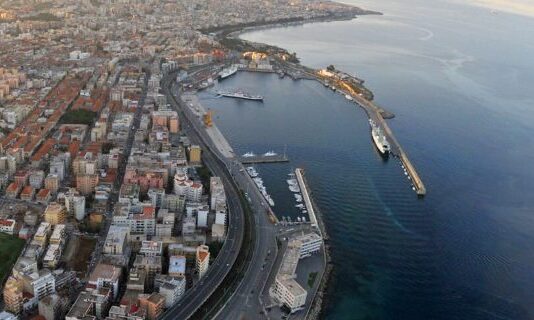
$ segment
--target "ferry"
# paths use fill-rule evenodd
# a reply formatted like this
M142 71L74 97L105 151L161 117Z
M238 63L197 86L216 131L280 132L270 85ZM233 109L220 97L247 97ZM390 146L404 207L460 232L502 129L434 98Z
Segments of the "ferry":
M383 156L388 157L390 152L390 145L382 131L382 130L374 121L370 119L369 121L371 128L371 133L373 140L374 143L377 148Z
M263 97L259 95L253 95L240 90L228 91L224 91L220 90L216 93L220 96L240 99L258 101L263 101Z
M252 157L253 157L256 155L252 152L248 152L244 154L243 153L243 157L247 158Z
M268 157L273 156L277 156L278 154L273 151L269 151L266 153L262 155Z
M223 69L219 74L219 78L222 80L227 78L237 73L238 69L236 65L231 65L230 67L226 68Z

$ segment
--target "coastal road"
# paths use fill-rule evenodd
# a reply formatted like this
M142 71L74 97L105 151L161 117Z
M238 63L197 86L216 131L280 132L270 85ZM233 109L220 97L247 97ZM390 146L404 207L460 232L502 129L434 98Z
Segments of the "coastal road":
M198 144L203 149L203 160L205 164L215 176L220 176L227 195L228 207L228 226L227 235L223 246L213 264L210 265L208 272L199 282L186 292L182 298L173 306L166 311L160 319L186 319L192 316L217 288L229 272L235 261L239 253L242 244L244 231L244 212L241 206L239 191L233 182L225 163L218 158L212 151L214 146L209 146L209 140L204 137L192 127L188 119L182 111L182 108L172 96L170 88L173 81L172 77L165 77L162 81L163 91L172 107L179 113L182 124L182 129L194 144Z
M254 214L253 225L256 236L254 246L252 259L239 286L230 299L217 314L216 319L261 319L264 310L262 301L260 297L277 254L276 235L276 228L270 220L270 208L255 184L237 158L228 155L225 149L228 143L212 144L218 140L212 141L201 121L201 116L194 111L198 108L193 104L197 101L186 101L183 111L197 131L206 141L210 141L213 152L218 154L225 163L236 183L246 192ZM180 90L176 89L172 93L180 94Z
M191 137L196 137L197 141L192 141L193 143L202 142L201 146L211 151L224 166L240 189L247 193L254 217L252 223L253 231L256 235L253 250L253 256L240 284L229 300L218 314L216 319L237 319L242 317L254 319L261 318L260 313L263 309L260 299L261 289L266 281L275 256L277 251L275 236L275 227L271 222L268 215L270 208L250 177L246 173L241 163L234 158L222 154L219 150L220 145L216 145L206 131L199 116L192 111L187 104L180 100L180 91L175 87L172 93L176 95L180 105L178 109L183 120L183 130ZM241 223L236 229L243 228ZM166 91L168 86L164 85ZM164 92L168 96L169 92ZM231 226L229 231L233 231Z

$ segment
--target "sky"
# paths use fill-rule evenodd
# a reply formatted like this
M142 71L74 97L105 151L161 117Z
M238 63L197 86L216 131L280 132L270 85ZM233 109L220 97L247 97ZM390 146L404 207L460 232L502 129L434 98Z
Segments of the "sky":
M534 17L534 0L469 0L472 4L494 10L506 12L525 16ZM467 3L464 1L460 0L460 2Z

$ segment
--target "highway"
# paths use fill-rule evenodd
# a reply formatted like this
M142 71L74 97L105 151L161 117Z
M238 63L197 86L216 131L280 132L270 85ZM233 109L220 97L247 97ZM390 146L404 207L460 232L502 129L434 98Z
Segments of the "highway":
M276 238L276 226L272 224L269 215L270 208L251 178L246 173L243 166L236 158L232 157L226 158L222 155L220 155L235 181L248 195L249 200L254 216L254 231L256 235L252 258L247 270L239 286L230 299L217 314L216 319L238 319L242 318L257 319L262 317L260 313L263 309L263 307L260 297L262 289L268 277L277 253ZM210 140L203 125L198 117L188 106L184 106L183 111L187 116L197 132L203 136L206 141ZM216 146L211 146L215 153L220 153ZM179 95L180 91L176 89L172 92Z
M239 191L233 182L230 174L226 167L225 163L218 158L211 150L214 150L213 146L207 145L211 142L200 133L193 129L189 120L184 114L181 107L171 96L172 77L167 77L162 80L162 86L165 94L168 98L168 102L176 109L180 116L182 128L184 132L190 139L192 143L200 145L203 151L203 160L205 164L211 171L213 175L221 177L227 195L228 207L228 225L227 236L224 244L213 264L210 265L208 272L198 283L188 290L178 302L164 313L161 319L186 319L192 316L217 288L229 271L234 263L238 255L242 244L244 224L244 212L240 200Z

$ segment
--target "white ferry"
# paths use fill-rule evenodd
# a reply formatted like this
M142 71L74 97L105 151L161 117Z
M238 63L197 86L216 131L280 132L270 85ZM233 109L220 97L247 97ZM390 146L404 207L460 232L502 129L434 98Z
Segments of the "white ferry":
M253 95L245 92L241 90L228 91L224 91L220 90L216 93L220 96L240 99L258 101L263 101L263 96L257 95Z
M390 145L382 131L382 130L374 121L370 119L369 121L371 128L371 132L374 144L383 156L389 156L390 150Z
M226 68L223 69L219 74L220 80L225 79L237 73L238 69L236 65L231 65L230 67Z

